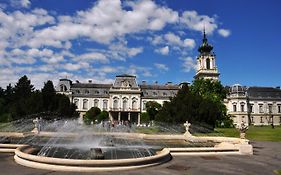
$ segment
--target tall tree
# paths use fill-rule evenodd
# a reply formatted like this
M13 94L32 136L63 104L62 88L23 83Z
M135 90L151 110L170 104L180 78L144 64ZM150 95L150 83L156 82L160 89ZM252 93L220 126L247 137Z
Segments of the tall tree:
M54 109L55 109L54 103L55 105L55 98L56 94L53 84L53 82L49 80L45 83L44 84L44 88L43 86L41 93L42 91L43 104L44 108L46 111L50 111Z
M14 89L15 91L15 96L17 99L22 98L26 98L30 97L32 92L33 92L34 88L34 87L31 83L31 82L25 74L24 76L20 78L16 84Z
M161 105L158 103L154 101L150 101L146 103L146 110L148 115L150 119L151 120L155 120L155 117L158 112L161 108Z

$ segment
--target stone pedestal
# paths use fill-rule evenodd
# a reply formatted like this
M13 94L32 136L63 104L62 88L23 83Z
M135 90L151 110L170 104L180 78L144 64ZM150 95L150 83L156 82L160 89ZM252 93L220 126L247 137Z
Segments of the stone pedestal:
M239 147L239 152L244 155L253 155L253 146L249 144L240 144Z

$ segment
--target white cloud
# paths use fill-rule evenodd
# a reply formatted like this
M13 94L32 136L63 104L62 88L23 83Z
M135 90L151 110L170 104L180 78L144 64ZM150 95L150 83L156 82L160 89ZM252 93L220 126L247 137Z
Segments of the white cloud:
M189 38L182 40L181 37L171 32L169 32L162 36L156 36L150 40L153 45L168 45L172 47L172 49L177 50L181 50L186 48L187 49L193 49L195 46L196 45L194 40ZM158 52L160 51L158 48Z
M121 36L140 32L150 30L154 31L163 29L168 23L176 23L178 20L178 13L166 7L161 7L150 0L143 0L131 3L132 10L128 11L122 8L121 0L110 1L106 0L100 0L90 9L83 11L79 11L76 16L71 17L69 16L63 16L59 17L59 24L42 30L35 33L35 36L29 46L35 47L39 47L43 45L49 45L55 47L61 47L61 42L75 39L79 37L86 37L99 43L110 44L111 41Z
M219 29L218 32L221 36L226 37L227 37L231 34L230 30L226 29Z
M169 46L166 46L155 50L155 52L159 53L163 55L168 55L169 53Z
M89 60L92 61L96 61L102 63L108 63L109 61L108 59L104 54L96 52L89 52L91 53L87 53L79 55L76 59L83 61Z
M30 0L11 0L10 2L13 7L22 8L28 8L31 4Z
M168 71L169 69L165 64L157 63L155 63L154 66L158 69L162 71Z
M166 34L165 33L164 37L166 40L167 41L171 44L174 45L182 45L182 42L180 37L170 32Z
M195 70L197 69L197 65L195 59L194 61L191 57L188 57L180 59L183 60L183 65L182 63L183 71L186 72L190 72L191 70Z
M200 15L195 11L184 11L181 17L180 18L180 22L186 26L188 28L192 30L199 31L201 31L201 33L204 29L205 28L207 34L212 34L215 29L217 29L216 18L215 16L211 17L210 17L206 15Z
M196 45L194 40L192 39L185 39L183 42L184 47L187 47L193 49L195 46Z

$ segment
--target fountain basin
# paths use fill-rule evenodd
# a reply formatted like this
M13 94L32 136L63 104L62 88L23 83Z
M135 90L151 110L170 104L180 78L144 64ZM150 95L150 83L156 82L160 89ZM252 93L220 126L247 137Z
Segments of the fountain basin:
M172 159L169 149L164 148L163 150L156 152L156 154L152 156L136 158L126 159L121 159L99 160L90 160L68 159L50 157L46 157L34 155L32 153L37 151L36 149L30 146L21 146L16 149L14 158L17 163L28 167L42 169L57 171L65 171L86 172L107 171L126 170L147 167L157 165L164 163Z

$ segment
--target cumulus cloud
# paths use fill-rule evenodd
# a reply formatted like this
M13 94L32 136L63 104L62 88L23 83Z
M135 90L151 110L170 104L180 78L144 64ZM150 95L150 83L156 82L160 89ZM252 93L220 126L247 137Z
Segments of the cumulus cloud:
M226 37L227 37L231 34L230 30L226 29L219 29L218 32L221 36Z
M154 66L158 69L162 71L168 71L169 69L165 64L157 63L155 63Z
M30 0L11 0L10 2L13 7L20 8L29 8L29 7L31 4Z
M197 65L195 60L194 60L190 57L186 57L181 59L183 62L182 67L184 72L190 72L191 70L195 70L197 69Z
M0 71L0 86L6 85L9 81L13 83L21 76L25 74L34 79L36 86L41 84L48 79L57 80L57 77L68 77L74 79L86 80L94 76L97 77L95 81L112 80L106 78L107 74L114 73L130 73L142 76L154 76L152 67L142 67L133 64L125 66L113 66L109 64L121 61L125 61L129 58L135 57L143 53L149 46L143 45L147 41L146 37L150 36L150 43L155 47L154 51L163 55L168 55L174 50L182 56L196 46L195 41L188 36L188 31L202 31L205 24L207 33L212 33L218 28L215 16L208 16L199 14L195 11L186 11L179 15L179 13L166 6L161 5L151 0L125 1L117 0L113 1L109 0L100 0L93 4L90 8L76 12L71 15L62 15L58 13L51 13L44 9L40 8L31 8L31 0L12 0L5 5L12 5L17 8L7 8L0 4ZM176 31L162 30L169 25L179 25L183 25L190 30L181 31ZM183 58L185 70L191 70L194 65L191 58ZM168 68L165 64L156 63L152 66L167 72ZM221 29L216 32L225 37L229 35L230 31L226 29ZM131 42L138 39L139 42ZM7 70L15 70L8 73Z
M150 38L149 41L153 44L151 45L159 46L163 46L164 47L159 48L155 49L155 52L159 53L163 55L168 55L170 51L170 49L179 53L182 55L183 55L187 52L185 51L192 50L196 45L194 39L187 38L185 39L181 39L181 37L171 32L168 32L167 34L155 36L154 38ZM163 45L166 45L164 46Z
M206 15L200 15L195 11L184 11L181 17L180 18L180 22L186 26L189 29L202 32L204 29L205 28L207 34L211 34L215 31L214 30L218 28L216 21L216 16L210 17Z
M100 62L103 63L108 63L109 61L109 60L104 54L96 52L89 52L91 53L87 53L79 55L76 59L83 61L87 60Z
M167 46L157 49L155 49L155 52L159 53L163 55L168 55L169 53L169 46Z

